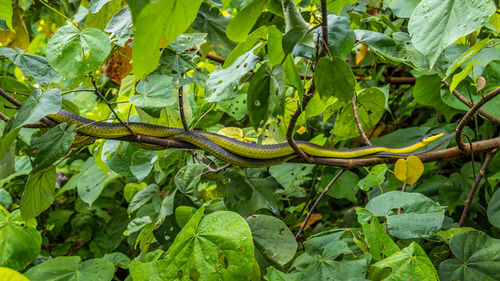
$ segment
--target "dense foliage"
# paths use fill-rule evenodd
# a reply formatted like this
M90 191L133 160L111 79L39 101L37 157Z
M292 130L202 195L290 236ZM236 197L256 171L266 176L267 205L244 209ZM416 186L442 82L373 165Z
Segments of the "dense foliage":
M70 0L56 1L0 0L0 89L23 104L19 107L1 97L0 186L0 280L114 280L500 280L500 165L498 129L500 114L500 44L500 13L494 0L137 0ZM335 148L351 148L370 144L402 148L429 133L463 133L463 137L448 139L437 153L397 160L393 159L313 160L313 164L287 163L265 168L243 168L229 165L200 150L179 149L149 150L124 141L102 139L82 148L71 148L79 128L64 123L48 128L38 121L62 108L90 119L110 122L135 121L182 128L184 120L188 127L264 144L286 142L287 130L297 139ZM475 142L473 154L468 143ZM328 185L326 196L319 196Z

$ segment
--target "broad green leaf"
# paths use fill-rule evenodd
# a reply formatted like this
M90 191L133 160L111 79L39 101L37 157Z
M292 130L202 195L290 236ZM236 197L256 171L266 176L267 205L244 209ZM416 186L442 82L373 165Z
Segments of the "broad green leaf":
M12 6L11 1L7 0L0 0L0 19L6 20L5 21L7 26L10 31L12 31L14 30L12 24L13 10Z
M399 49L394 39L383 33L367 30L363 30L359 29L354 31L356 36L356 39L363 42L376 52L392 60L400 61L404 61L404 59L400 57L399 53Z
M50 65L58 72L68 79L78 77L94 70L100 66L108 56L111 50L111 45L108 36L102 31L98 29L92 28L80 30L73 25L68 25L60 27L54 35L49 41L47 45L47 58Z
M318 92L322 98L324 100L328 99L332 94L341 101L346 103L350 101L354 95L356 83L356 80L348 64L342 59L338 57L333 57L333 59L325 58L320 59L317 64L314 75L314 81Z
M298 26L289 30L283 35L281 44L285 55L292 53L295 47L301 40L304 36L306 31L302 28L302 27Z
M110 38L116 45L121 46L125 46L125 44L131 37L133 33L132 22L132 16L128 5L118 12L110 19L105 28L104 31L111 33Z
M137 179L140 182L149 175L153 167L153 165L157 158L157 155L155 151L142 149L137 151L133 153L130 169L132 173Z
M180 53L182 53L193 47L199 48L199 46L205 43L207 34L205 33L186 33L178 36L170 45L171 48L175 50L175 52Z
M276 181L269 177L267 178L249 177L232 169L225 171L224 176L230 179L227 185L227 198L225 203L228 209L236 211L240 214L246 216L253 214L261 209L266 209L274 212L282 208L283 205L280 199L281 195L276 193L280 190Z
M302 98L304 94L304 88L298 71L294 61L292 57L291 56L287 56L283 64L283 69L285 74L286 82L288 85L292 85L297 91L300 98Z
M283 69L280 65L275 66L271 71L267 62L262 64L250 81L247 97L247 105L250 122L255 130L262 124L266 123L269 115L282 114L284 110L285 90L284 88L285 80Z
M14 281L29 281L25 276L18 272L12 269L5 267L0 267L0 276L2 276L3 280Z
M369 252L372 257L377 261L381 260L385 256L389 256L400 250L394 242L384 230L377 217L372 213L368 210L363 208L357 208L356 211L358 218L358 222L361 224L365 238L369 248Z
M498 87L500 86L500 69L499 71L500 64L500 60L495 60L488 63L483 72L483 77L485 78L486 82L486 86L484 90L486 92L492 91ZM499 115L498 111L494 112L490 111L490 109L486 107L488 106L490 102L494 101L497 98L494 98L494 99L487 103L482 107L490 112L494 113L495 115Z
M358 185L359 179L356 173L346 170L337 180L332 186L327 194L332 197L338 199L345 198L354 203L357 203L356 195L359 189ZM334 174L330 171L327 173L322 175L321 180L320 186L327 186L330 181L334 178Z
M79 197L82 201L90 205L98 198L104 188L104 184L107 178L104 172L95 165L92 165L89 169L85 170L81 175L81 179L77 182L77 189Z
M134 27L133 64L133 71L136 77L143 79L157 67L161 54L160 48L169 44L175 40L178 36L186 30L193 21L201 4L201 0L160 0L145 3L141 3L142 9L131 9Z
M440 278L444 281L453 280L461 280L465 281L472 280L492 281L500 279L500 240L494 239L479 231L470 231L454 235L450 242L450 248L455 258L446 260L440 264L439 271Z
M263 215L258 215L247 218L247 223L249 224L257 251L266 258L282 266L283 266L287 263L294 257L297 250L297 244L294 236L285 223L279 219L271 216Z
M394 15L401 18L409 18L416 7L421 0L391 0L389 4L389 8L393 11Z
M197 209L193 207L187 206L180 206L175 209L175 220L176 222L181 228L185 226L193 215L197 212Z
M416 49L423 53L429 60L432 69L439 56L444 49L455 42L460 37L475 31L488 23L490 17L495 13L496 9L495 5L493 1L457 0L422 0L412 13L408 26L409 31L412 36L412 41Z
M359 181L358 185L361 189L365 191L369 191L372 187L379 186L385 181L385 173L386 173L388 169L386 164L378 164L371 168L368 175L364 178Z
M232 117L239 121L240 120L247 116L248 112L247 105L246 106L247 99L247 95L249 83L246 83L235 98L230 99L218 102L216 108L219 109L227 114Z
M226 33L229 39L237 42L241 42L247 39L247 35L251 30L260 15L270 0L253 0L249 4L236 14L236 15L227 26Z
M150 184L150 185L136 193L132 199L128 207L127 211L130 215L132 213L150 201L156 193L158 193L159 189L157 185L155 184Z
M349 18L330 14L328 17L328 40L330 48L330 54L335 57L339 57L344 60L345 60L350 52L355 42L356 38L355 32L349 28L350 22ZM319 29L315 36L321 36L321 29Z
M358 0L336 0L334 1L327 1L326 0L328 12L329 11L335 14L339 15L344 6L349 5L350 5L356 2ZM318 6L319 7L321 3L321 1L319 0L314 0L314 1Z
M422 174L424 170L424 166L420 159L416 156L412 155L404 159L398 159L395 165L394 172L395 175L400 181L405 182L410 185L414 184L418 180Z
M269 281L295 281L285 273L273 267L268 267L267 270L267 272L265 276L263 276L264 280Z
M500 229L500 189L497 189L491 198L487 208L487 212L488 220L491 224Z
M284 58L285 54L283 50L282 41L282 34L280 30L274 26L269 26L268 29L268 41L267 46L268 50L269 62L270 66L273 67L278 64L281 64Z
M435 108L437 112L441 113L447 120L451 120L454 114L458 113L458 111L451 109L447 104L442 101L440 89L442 84L441 79L438 75L425 75L417 78L415 85L413 89L413 96L415 100L420 104L431 107ZM448 91L447 95L451 95Z
M277 166L273 166L269 168L269 172L278 182L285 190L285 195L289 192L293 193L300 192L295 195L299 195L302 193L301 186L303 184L307 181L311 179L308 175L311 173L313 167L310 165L290 163L285 163Z
M37 55L27 54L23 53L26 51L19 49L16 50L4 47L0 47L0 55L6 56L10 60L22 71L24 75L33 77L38 83L43 84L49 84L57 81L62 77L54 71L49 65L46 58Z
M473 61L472 63L471 61L462 71L454 75L453 74L452 81L449 88L450 92L454 92L453 91L458 85L461 82L466 78L467 78L472 69L474 65Z
M223 67L226 68L234 63L236 59L250 50L260 41L267 40L268 30L266 26L262 26L251 33L246 39L246 40L238 44L231 52L224 62ZM263 47L266 46L262 44L259 46Z
M143 263L134 260L130 266L130 272L134 281L151 280L188 280L193 276L199 280L248 280L252 272L254 256L254 248L250 228L243 218L236 213L225 211L219 211L210 214L201 219L205 208L201 207L192 217L176 237L172 245L166 254L165 258L155 262Z
M207 92L210 95L205 99L209 102L218 102L236 97L237 93L240 88L239 83L240 79L246 74L254 69L258 61L258 57L252 52L261 45L258 45L239 57L228 68L219 68L211 74L207 82Z
M29 176L25 186L25 189L21 199L21 214L24 219L29 219L34 218L49 207L52 203L54 199L54 194L56 182L56 169L54 168L47 170L42 170Z
M420 245L413 241L409 246L383 260L379 261L372 266L380 271L388 267L392 269L392 272L385 278L382 280L407 280L438 281L439 279L435 268L430 259Z
M105 4L111 1L112 0L91 0L89 5L88 8L89 12L94 14L98 12Z
M56 87L45 92L43 92L39 89L33 90L30 96L22 104L13 124L13 128L17 128L25 124L34 123L38 121L43 117L49 114L54 114L60 111L61 105L61 100L62 100L60 91Z
M179 190L181 192L185 194L194 200L197 200L199 195L198 186L202 174L206 167L201 164L190 164L192 165L187 165L180 169L175 176L174 179L175 184Z
M4 158L4 157L11 147L11 146L17 137L19 132L21 128L17 128L7 132L4 136L3 134L1 141L0 139L0 159Z
M8 209L12 203L12 198L8 191L4 189L0 189L0 206L3 206L3 208Z
M164 107L172 105L176 103L176 98L177 94L175 82L173 77L168 76L155 74L148 76L147 80L140 81L137 85L136 88L137 93L129 98L130 102L136 106L146 110Z
M9 214L4 208L0 206L0 268L2 266L11 268L15 270L22 270L34 260L40 253L40 249L42 240L41 235L36 229L31 222L26 222L21 218L19 209Z
M198 11L196 18L192 24L192 28L198 32L207 33L207 42L210 47L213 48L216 53L226 58L237 43L227 38L225 30L230 20L231 19L221 14L220 10L213 6L207 3L202 3Z
M398 191L390 191L374 198L367 203L366 208L371 211L375 216L387 218L387 223L390 233L394 236L403 239L420 238L433 237L439 230L443 223L445 210L436 202L422 194L418 193L410 193ZM401 208L401 214L398 214L397 208Z
M61 232L64 226L68 221L69 223L69 219L74 212L73 210L59 209L49 212L49 216L45 224L46 226L46 230L50 228L50 232L53 237L57 237Z
M356 259L348 259L338 260L340 255L352 252L345 241L341 240L337 240L337 241L325 242L326 244L321 252L318 254L313 255L312 253L306 252L295 259L292 265L293 270L290 275L297 280L346 280L359 281L364 280L366 265L367 267L368 258L363 255L358 255Z
M462 206L464 205L469 193L481 166L481 163L477 162L474 163L474 172L472 162L466 162L462 167L459 172L455 172L450 175L448 179L448 184L442 186L439 190L439 198L442 203L447 206L449 214L453 214L457 206ZM479 197L475 196L472 201L473 205L478 202L478 198ZM480 188L484 183L484 177L479 184Z
M124 231L123 235L128 236L145 228L146 226L151 225L152 221L151 217L146 215L146 216L141 217L137 217L130 221L127 227L126 231Z
M386 100L384 93L378 88L371 87L373 88L368 88L359 93L356 99L359 119L365 132L377 124L381 118L384 112L384 107ZM358 128L355 122L354 114L352 106L349 104L344 107L340 115L339 119L335 124L332 132L336 137L338 139L348 139L360 135Z
M101 281L112 280L115 269L112 263L102 258L96 258L88 260L82 262L81 258L77 256L72 256L70 257L57 257L37 265L26 272L25 275L30 281L53 281L57 280L88 281Z
M66 154L70 148L76 133L76 125L72 125L68 127L66 123L62 123L52 128L44 134L36 138L32 138L30 145L31 149L37 152L37 156L32 163L33 167L32 173L35 173L49 167Z
M306 33L311 27L303 18L297 6L294 1L290 0L282 0L282 6L285 22L285 33L287 33L293 29L301 30L304 35L300 41L301 44L308 47L314 48L315 44L314 45L313 34L312 32ZM282 47L285 49L285 46Z

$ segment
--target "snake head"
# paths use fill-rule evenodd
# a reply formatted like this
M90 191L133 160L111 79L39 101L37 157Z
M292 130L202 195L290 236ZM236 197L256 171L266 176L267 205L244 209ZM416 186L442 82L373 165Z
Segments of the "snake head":
M431 143L436 140L444 136L444 133L440 132L442 133L434 133L427 135L424 138L423 136L422 142L427 144Z

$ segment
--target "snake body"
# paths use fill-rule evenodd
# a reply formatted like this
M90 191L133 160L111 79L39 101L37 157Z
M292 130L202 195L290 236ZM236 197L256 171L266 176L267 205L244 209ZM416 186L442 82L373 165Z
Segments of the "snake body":
M186 131L182 129L135 122L130 122L126 125L136 134L187 142L205 151L226 162L243 167L259 167L277 165L296 157L294 150L286 143L263 145L258 146L253 143L248 143L218 134L201 131ZM410 154L426 146L445 134L439 133L425 136L417 142L407 146L398 148L393 148L382 146L370 146L348 149L339 149L324 147L304 141L296 141L299 148L309 155L317 157L342 158L356 158L374 155L385 157L397 157ZM91 120L61 109L58 113L46 116L58 123L66 122L70 125L76 124L78 133L94 138L105 138L110 139L123 137L131 135L129 129L121 123L108 123ZM144 148L157 149L162 148L152 145L148 145Z

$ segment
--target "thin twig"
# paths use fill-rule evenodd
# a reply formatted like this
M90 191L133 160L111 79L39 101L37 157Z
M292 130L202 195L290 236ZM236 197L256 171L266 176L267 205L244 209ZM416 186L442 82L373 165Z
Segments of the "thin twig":
M321 18L322 35L322 39L323 43L322 46L321 55L319 56L323 56L329 53L328 31L328 22L327 15L328 17L326 0L321 0L321 12L322 20Z
M62 95L64 95L77 92L94 92L94 90L88 89L75 89L73 90L67 91L62 93Z
M500 87L482 97L480 101L473 106L462 118L456 128L456 142L460 150L465 151L465 145L462 139L462 132L464 128L474 114L486 103L495 97L500 94Z
M319 202L330 189L332 186L336 181L346 170L347 169L343 168L337 174L330 182L323 191L313 205L309 211L300 229L296 235L296 240L300 237L306 226L315 208Z
M65 155L53 166L57 166L71 155L75 150L74 148L70 148L66 154L67 155Z
M196 128L196 127L201 120L212 110L213 110L214 107L215 109L216 103L212 103L214 104L205 112L201 115L191 128L192 129Z
M98 88L96 84L96 81L94 77L92 75L91 77L91 81L94 87L95 91L95 92L108 106L117 119L121 124L127 128L127 130L132 134L130 135L136 136L136 135L133 131L128 125L129 124L124 123L113 108L112 106L102 94Z
M359 117L357 108L356 95L355 93L351 102L353 109L354 116L356 124L365 144L369 146L373 146L372 145L366 134L363 129Z
M499 118L488 112L483 109L478 109L477 112L492 122L498 125L500 125L500 118ZM452 92L461 102L471 108L475 105L472 103L456 89L455 88ZM445 80L441 81L449 88L450 84Z
M459 224L461 228L464 224L470 209L471 204L476 191L479 186L481 180L486 171L487 168L493 157L499 149L492 149L488 154L475 180L471 190L468 195L465 206L460 219Z
M21 106L21 103L17 100L11 96L7 94L4 90L0 88L0 95L7 100L12 104L19 107Z
M10 121L9 120L9 117L7 116L1 112L0 113L0 119L6 122Z
M179 107L180 115L184 130L187 132L189 129L186 120L184 112L183 101L183 86L180 86L178 93L178 99L179 99L178 103Z

